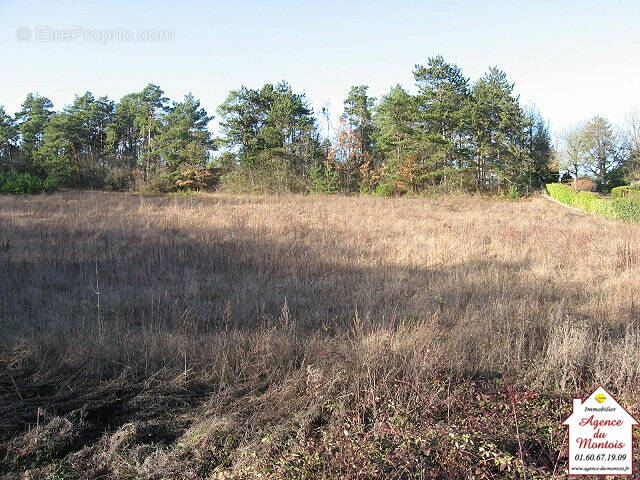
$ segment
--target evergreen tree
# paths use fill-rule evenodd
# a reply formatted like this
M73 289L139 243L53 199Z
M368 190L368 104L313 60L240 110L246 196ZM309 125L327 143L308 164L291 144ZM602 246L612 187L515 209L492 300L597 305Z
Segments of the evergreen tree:
M424 156L430 157L431 168L444 178L449 173L466 166L466 144L468 136L469 124L470 93L468 80L457 66L446 62L442 56L428 58L427 66L416 65L413 75L419 90L418 100L420 115L419 123L421 130Z
M417 99L400 86L396 84L387 95L383 96L376 109L374 119L375 131L376 155L385 163L378 168L379 177L376 189L379 193L388 194L415 189L416 178L421 176L423 166L418 163L416 153L419 149L420 137L417 122L420 115ZM404 184L406 188L402 188L400 184Z
M204 108L201 108L199 100L195 99L193 95L187 94L182 102L175 103L164 119L165 126L158 138L158 148L164 163L174 170L183 163L198 166L205 165L209 157L209 152L216 147L211 137L211 133L207 127L213 117L208 116Z
M471 124L474 132L475 162L478 183L484 188L493 185L519 189L527 180L526 176L527 152L525 146L524 132L526 121L524 114L518 103L518 97L513 95L514 85L508 82L506 74L493 66L473 87L473 100L471 108Z
M0 169L7 169L16 168L18 165L18 144L19 132L15 121L11 116L7 114L2 106L0 106Z
M157 167L160 158L156 150L155 139L162 129L164 117L168 109L167 104L169 98L163 97L164 93L159 86L152 84L148 84L136 97L135 107L134 126L136 128L140 146L139 150L138 162L142 165L145 179L147 179L150 171L153 167Z
M363 153L372 154L374 146L374 141L373 109L375 101L375 98L367 96L368 86L364 85L352 86L344 102L344 110L341 118L353 129L354 133L360 137L361 148L363 149Z
M314 161L317 157L320 149L313 112L308 105L305 95L294 93L286 81L276 85L266 84L259 90L243 87L230 93L226 100L217 110L220 117L220 127L223 134L222 143L237 153L239 161L252 166L260 154L284 157L298 167L302 167Z
M105 166L104 157L107 135L107 130L115 106L107 97L102 97L96 100L90 91L81 96L77 96L72 104L64 108L62 112L53 114L45 129L42 143L36 153L39 168L47 175L53 175L63 181L68 181L74 173L83 171L91 174L92 179L85 179L93 186L101 186L100 171Z
M367 95L368 86L364 85L352 86L344 102L344 109L340 119L342 123L337 133L336 139L337 147L334 152L334 157L340 161L343 180L343 189L350 191L358 188L364 192L369 191L372 186L372 173L374 166L373 158L374 148L375 128L373 122L373 111L375 99Z
M538 111L532 110L526 114L525 131L525 137L528 160L526 175L527 173L528 192L533 188L543 187L545 184L558 181L558 172L552 168L553 154L552 143L547 124Z
M122 167L135 168L138 164L139 153L143 136L136 126L136 113L138 110L140 96L138 93L126 94L115 107L111 122L107 128L107 148L114 158L113 163L117 166Z
M304 94L296 94L286 82L282 82L274 87L266 84L259 93L266 110L265 122L260 134L266 149L279 153L292 160L296 166L301 167L307 164L316 157L319 148L318 137L313 112L307 102Z
M385 159L393 158L398 161L415 148L416 134L416 122L418 118L418 105L415 97L411 96L406 90L399 85L395 85L387 95L383 96L376 109L374 120L376 131L375 143L380 156Z
M266 106L262 102L260 91L253 89L249 89L243 86L239 89L231 91L223 104L218 107L217 111L220 118L219 126L223 134L222 144L236 151L241 162L252 163L256 156L264 147L262 139L259 134L266 120L265 115Z
M18 124L19 132L21 140L21 151L28 169L35 159L34 155L37 149L42 145L45 129L53 113L53 103L48 98L35 94L29 93L22 105L20 111L16 113L15 118Z

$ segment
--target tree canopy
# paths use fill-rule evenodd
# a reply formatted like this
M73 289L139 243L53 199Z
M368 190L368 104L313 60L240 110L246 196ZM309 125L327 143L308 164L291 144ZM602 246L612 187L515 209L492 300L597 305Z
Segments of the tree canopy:
M386 194L416 193L431 189L485 189L525 193L556 179L560 170L575 177L591 176L604 191L638 171L640 127L636 117L631 117L626 132L619 133L603 117L596 117L562 136L559 145L553 145L546 120L535 108L523 107L512 83L505 72L494 66L474 82L457 66L438 55L414 67L415 89L396 85L378 99L370 95L367 84L353 85L346 94L339 124L323 138L306 94L295 90L285 81L254 88L243 86L231 91L217 110L217 136L210 125L213 119L194 95L188 94L180 101L170 101L158 85L148 85L115 101L86 92L57 112L50 100L38 94L29 94L14 117L0 107L0 168L52 178L72 186L108 186L112 178L114 188L130 185L132 181L153 182L160 177L178 181L181 185L204 186L193 178L233 179L234 184L250 184L252 189L267 185L269 191L289 190L363 192ZM330 127L328 109L321 112Z

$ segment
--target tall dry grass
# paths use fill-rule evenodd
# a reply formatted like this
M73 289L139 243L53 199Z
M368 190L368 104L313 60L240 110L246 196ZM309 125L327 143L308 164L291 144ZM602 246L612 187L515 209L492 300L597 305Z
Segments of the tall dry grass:
M9 472L24 470L32 457L14 453L34 444L31 428L43 419L60 440L45 454L44 469L63 462L103 465L115 479L133 460L112 454L124 445L182 442L197 429L231 444L205 474L185 478L210 478L222 468L246 468L248 451L258 451L249 433L269 431L270 438L291 438L291 432L321 429L325 406L347 397L362 425L381 415L388 398L407 406L424 405L429 390L448 381L445 425L451 421L451 388L469 381L492 382L496 377L520 390L568 396L602 383L635 403L640 367L639 293L640 281L640 226L611 221L568 210L539 198L513 202L464 195L429 199L294 196L274 197L203 195L192 197L153 197L87 192L38 196L0 196L0 422ZM168 475L178 462L173 451L159 459L156 448L132 467L135 476ZM264 458L285 458L274 446ZM91 444L91 461L81 456Z

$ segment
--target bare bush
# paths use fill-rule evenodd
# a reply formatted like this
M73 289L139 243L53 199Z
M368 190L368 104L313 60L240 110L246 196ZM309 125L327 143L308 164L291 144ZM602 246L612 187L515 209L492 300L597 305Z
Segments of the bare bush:
M596 191L597 187L596 182L588 178L578 178L573 180L573 188L580 191L587 191L591 192Z

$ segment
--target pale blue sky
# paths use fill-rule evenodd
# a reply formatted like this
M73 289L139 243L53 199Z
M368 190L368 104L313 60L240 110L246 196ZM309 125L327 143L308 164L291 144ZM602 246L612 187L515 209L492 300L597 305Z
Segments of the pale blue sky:
M186 1L16 1L0 0L0 104L13 114L30 90L52 98L57 109L72 101L75 94L87 91L117 99L126 93L139 90L150 82L160 85L171 98L178 99L191 90L212 114L231 89L244 85L254 87L286 78L296 91L305 91L317 113L327 103L334 117L339 115L349 85L367 83L372 94L379 97L397 82L413 89L412 67L437 53L458 64L473 81L494 64L506 71L525 105L533 102L556 130L599 113L617 123L628 110L640 108L640 1L461 1L316 1L246 0L222 2ZM66 30L81 26L84 32L123 29L129 31L169 29L175 33L174 41L150 42L97 42L85 40L42 42L34 38L38 27ZM21 26L34 36L28 41L19 41L16 32Z

